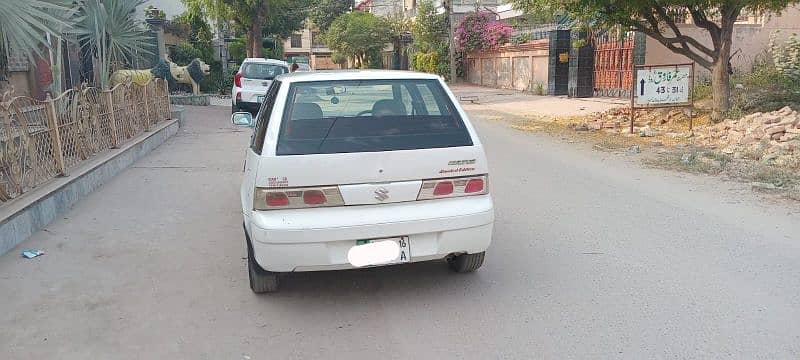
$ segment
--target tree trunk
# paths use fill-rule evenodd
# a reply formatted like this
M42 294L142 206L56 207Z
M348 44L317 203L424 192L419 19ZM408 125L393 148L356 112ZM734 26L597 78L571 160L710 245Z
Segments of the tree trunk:
M250 32L254 40L252 46L252 51L253 57L260 58L264 58L262 28L263 26L265 9L264 8L265 5L257 6L256 12L253 17Z
M245 35L246 41L246 57L251 58L253 57L253 39L252 34L249 30Z
M731 49L732 45L732 26L726 26L723 24L720 34L720 46L718 56L714 63L712 70L711 68L713 99L712 120L717 121L721 121L730 108L730 75L729 70Z

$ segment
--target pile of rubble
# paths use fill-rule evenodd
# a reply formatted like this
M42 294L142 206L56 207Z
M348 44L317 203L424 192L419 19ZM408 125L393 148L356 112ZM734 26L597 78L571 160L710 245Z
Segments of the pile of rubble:
M584 123L577 126L575 130L580 130L629 129L631 109L628 107L617 107L595 115L589 120ZM678 121L688 121L688 110L678 109L637 109L634 115L634 126L637 131L642 127L647 127L661 125Z
M743 152L750 154L759 153L761 158L769 160L789 156L800 158L800 116L788 106L776 111L765 113L754 113L737 120L726 120L720 123L697 131L696 135L700 144L718 148L725 153L739 155Z

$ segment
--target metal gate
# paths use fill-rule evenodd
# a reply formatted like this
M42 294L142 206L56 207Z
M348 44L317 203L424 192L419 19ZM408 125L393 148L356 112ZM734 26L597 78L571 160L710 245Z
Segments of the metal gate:
M630 31L623 33L616 31L606 31L599 33L595 33L593 39L595 45L594 78L594 96L625 97L629 97L633 78L634 52L636 33Z

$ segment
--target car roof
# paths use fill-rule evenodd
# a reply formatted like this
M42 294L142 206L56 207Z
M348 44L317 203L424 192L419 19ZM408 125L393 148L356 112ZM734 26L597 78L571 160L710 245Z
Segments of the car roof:
M264 63L269 64L284 65L288 65L285 61L273 59L259 58L247 58L242 62L245 63Z
M275 78L283 82L300 82L323 81L354 80L391 80L414 79L439 79L439 75L411 71L391 70L320 70L312 72L297 72L279 75Z

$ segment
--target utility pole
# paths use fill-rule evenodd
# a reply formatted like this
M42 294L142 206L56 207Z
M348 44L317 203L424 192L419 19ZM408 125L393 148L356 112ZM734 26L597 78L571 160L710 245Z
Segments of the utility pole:
M456 69L455 49L454 36L454 26L453 21L452 0L444 0L443 3L448 19L448 40L449 56L450 82L451 84L455 83L457 78Z

